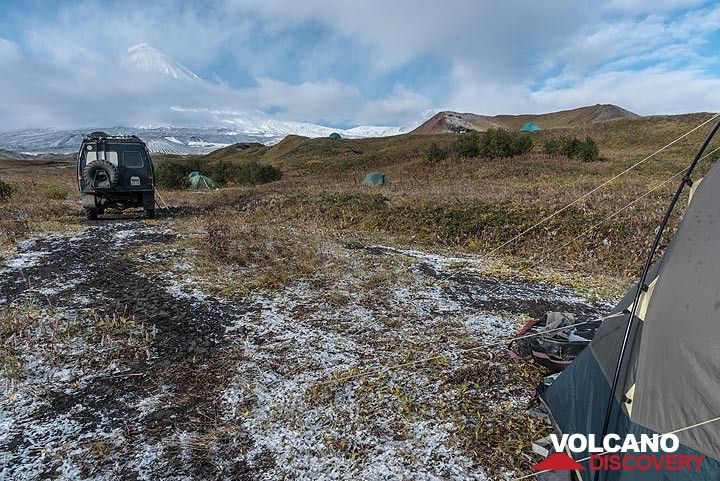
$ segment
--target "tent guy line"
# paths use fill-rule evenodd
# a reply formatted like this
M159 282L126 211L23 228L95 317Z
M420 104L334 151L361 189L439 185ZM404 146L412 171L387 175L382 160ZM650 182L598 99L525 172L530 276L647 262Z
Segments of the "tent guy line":
M482 255L482 259L488 260L494 254L495 254L504 247L516 241L579 202L589 197L596 192L610 184L622 176L644 163L714 120L720 117L720 111L703 122L637 162L599 185L550 214L510 239L493 248ZM437 279L436 283L446 281L461 273L463 267L467 267L471 264L467 263L460 265L458 269L444 277ZM581 235L587 234L591 229ZM671 181L674 176L666 181Z
M458 351L458 355L507 343L553 333L614 317L623 314L619 313L611 315L580 322L555 329L547 330L510 339L495 343L488 344ZM390 366L385 366L366 372L361 372L349 374L340 378L339 381L346 381L358 377L368 377L377 374L382 374L388 371L436 360L445 356L442 354L406 363ZM569 242L572 242L586 235L601 224L629 207L641 199L674 179L680 174L686 171L686 167L654 187L632 202L616 211ZM689 134L689 132L644 159L646 160ZM451 279L462 271L458 270L440 279L439 282ZM715 118L720 117L720 112L710 119L692 130L691 133ZM720 150L719 146L712 151L700 158L703 160ZM533 264L530 268L536 267L548 257L544 257ZM326 381L316 386L332 384L338 381ZM475 306L480 300L471 303L463 308L469 308ZM489 292L489 294L499 291L499 288ZM614 180L623 173L613 176ZM640 161L634 165L640 165ZM552 253L560 249L555 249ZM631 168L624 171L628 172Z
M625 314L621 312L606 316L592 319L568 325L564 325L560 327L541 331L495 342L456 351L458 355L507 344L521 340L562 331L594 322L601 321ZM381 375L386 374L391 371L444 358L445 354L439 354L437 355L428 357L409 362L392 365L383 366L367 371L363 371L355 373L349 373L337 379L314 384L317 387L333 384L339 382L345 382L359 377L363 377L367 378L374 375Z
M716 113L712 117L644 158L597 186L591 190L562 207L539 221L535 224L521 232L512 238L496 247L487 253L488 256L494 254L504 247L512 243L558 215L572 206L585 199L645 162L709 123L714 120L720 117L720 113Z
M648 195L664 186L685 172L686 168L685 167L662 182L656 185L629 203L613 212L606 217L579 234L564 244L546 254L545 256L539 259L539 263L543 262L554 254L593 231L603 224L634 205L642 199L648 196ZM699 160L703 160L720 150L720 146L704 156ZM531 262L538 258L536 254L530 260Z

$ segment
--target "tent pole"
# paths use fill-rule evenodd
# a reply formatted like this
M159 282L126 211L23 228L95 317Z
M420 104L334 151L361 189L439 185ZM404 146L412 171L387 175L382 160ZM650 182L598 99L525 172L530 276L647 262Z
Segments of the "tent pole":
M707 147L720 128L720 120L710 132L692 162L688 167L663 217L646 260L635 295L614 374L604 419L601 440L607 435L615 397L617 390L625 354L641 295L644 290L650 268L665 229L666 228L675 206L686 185L692 185L691 175ZM600 473L599 469L594 475L594 481L598 481Z

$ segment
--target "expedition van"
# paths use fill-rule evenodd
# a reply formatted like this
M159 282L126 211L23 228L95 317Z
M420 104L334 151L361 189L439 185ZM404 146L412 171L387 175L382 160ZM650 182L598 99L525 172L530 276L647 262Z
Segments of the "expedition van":
M146 144L135 135L110 135L103 132L94 132L84 138L77 156L77 172L78 186L87 218L92 220L109 208L120 210L131 208L142 208L148 218L153 218L155 214L154 183L154 167Z

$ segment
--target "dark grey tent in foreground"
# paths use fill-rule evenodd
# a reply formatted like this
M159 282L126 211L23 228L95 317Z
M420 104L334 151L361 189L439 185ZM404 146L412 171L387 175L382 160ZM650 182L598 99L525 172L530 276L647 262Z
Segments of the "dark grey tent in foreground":
M705 454L701 472L615 471L601 471L599 480L603 481L720 480L720 389L720 162L717 162L701 182L695 181L689 206L663 257L649 270L635 309L636 289L632 289L604 321L590 344L541 396L558 431L570 434L576 433L602 435L616 368L632 310L636 311L629 335L606 432L621 434L662 434L676 432L681 444L680 454ZM594 474L586 469L580 475L583 481L592 480Z

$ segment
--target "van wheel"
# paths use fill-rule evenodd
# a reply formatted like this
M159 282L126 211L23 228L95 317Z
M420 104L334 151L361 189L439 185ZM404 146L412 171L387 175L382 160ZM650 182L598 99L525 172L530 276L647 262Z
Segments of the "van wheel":
M87 208L86 211L86 218L89 220L96 220L98 216L98 212L96 208Z
M146 209L145 212L146 218L153 219L156 217L155 209Z

